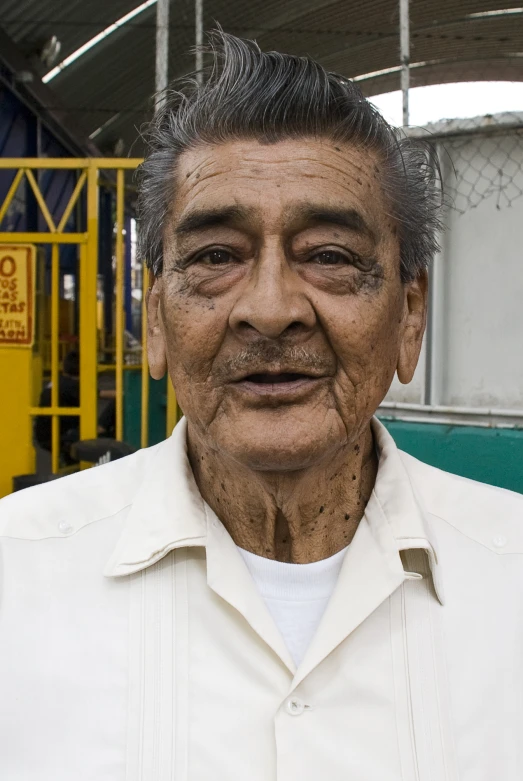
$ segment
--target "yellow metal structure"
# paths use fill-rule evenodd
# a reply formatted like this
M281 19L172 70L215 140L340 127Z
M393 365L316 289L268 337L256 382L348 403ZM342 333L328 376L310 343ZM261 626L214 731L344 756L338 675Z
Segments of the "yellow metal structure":
M104 172L111 171L116 175L116 220L115 263L116 267L115 304L115 354L114 363L116 386L116 437L123 438L123 388L124 356L124 242L129 239L124 234L125 172L134 170L142 159L108 158L0 158L0 170L11 170L16 172L4 201L0 206L0 225L22 183L27 180L48 230L25 232L0 232L0 244L51 246L50 369L52 388L51 406L46 408L36 407L35 386L19 388L20 376L27 373L27 363L32 361L33 368L42 364L42 356L36 344L8 366L2 362L0 369L3 385L0 395L2 451L9 454L9 463L0 460L0 496L11 491L10 481L13 475L34 471L34 451L32 447L32 416L47 415L52 417L52 472L60 471L59 415L75 415L80 417L80 439L91 439L97 436L98 372L110 367L98 366L97 321L98 237L98 211L100 182ZM59 332L60 280L60 245L73 244L78 246L80 374L80 407L65 408L59 406L59 380L60 364L63 353ZM78 172L76 184L60 220L56 223L39 185L39 171L44 170L69 170ZM142 299L142 379L141 446L148 445L148 369L145 350L147 334L145 311L146 274ZM68 219L84 192L87 212L86 232L71 232L66 230ZM176 398L168 382L167 413L167 435L171 432L177 417ZM9 420L13 399L23 411L24 426L14 431Z
M10 347L16 349L32 347L35 336L35 296L36 292L35 265L36 248L32 245L0 245L0 348L4 349Z
M124 169L118 169L117 174L116 201L116 328L116 439L122 439L123 435L123 365L124 313L123 297L124 275L124 241L123 237L124 213Z
M32 349L35 333L34 323L35 271L35 247L31 245L15 245L0 245L0 407L2 414L0 457L0 496L11 491L11 475L30 471L34 461L34 454L31 444L31 420L26 411L32 406L41 376L38 363L34 366ZM18 446L13 449L4 445L16 440Z

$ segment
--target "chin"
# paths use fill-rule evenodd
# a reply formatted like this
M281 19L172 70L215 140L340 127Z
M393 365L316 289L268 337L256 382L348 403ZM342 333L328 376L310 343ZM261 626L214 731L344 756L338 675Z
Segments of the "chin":
M330 437L322 436L323 432L314 430L309 426L306 432L298 430L290 431L271 431L266 428L257 430L231 430L219 443L220 449L226 452L235 461L252 470L270 472L283 472L298 471L318 465L340 447L341 443L332 441Z

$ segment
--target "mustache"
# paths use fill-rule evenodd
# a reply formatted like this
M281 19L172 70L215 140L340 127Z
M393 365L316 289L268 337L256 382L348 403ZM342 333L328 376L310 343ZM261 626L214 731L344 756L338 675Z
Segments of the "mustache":
M286 345L278 342L256 342L227 359L219 367L217 373L219 380L226 380L233 376L252 374L270 366L272 370L277 370L281 367L290 368L297 372L317 374L324 374L331 373L333 369L332 359L319 355L307 347Z

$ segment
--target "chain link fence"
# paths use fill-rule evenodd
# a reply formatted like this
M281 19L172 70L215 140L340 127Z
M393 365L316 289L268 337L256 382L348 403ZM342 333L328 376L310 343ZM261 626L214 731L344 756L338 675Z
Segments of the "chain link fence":
M486 200L493 199L497 210L510 207L523 196L523 113L505 113L497 115L468 119L442 121L428 128L411 130L410 135L427 138L430 142L436 145L443 172L448 206L461 214L477 207Z

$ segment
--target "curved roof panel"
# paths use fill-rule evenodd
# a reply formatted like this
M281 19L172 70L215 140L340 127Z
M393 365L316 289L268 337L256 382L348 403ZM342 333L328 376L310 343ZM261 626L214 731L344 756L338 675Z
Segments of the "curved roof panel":
M234 0L204 0L204 26L208 28L219 22L225 30L241 36L256 39L262 48L312 55L327 68L356 79L368 96L399 88L399 21L398 0L284 0ZM123 139L125 152L140 153L138 128L150 116L154 79L156 6L151 6L92 48L48 83L74 122L107 153L112 152L118 139ZM466 80L523 80L523 8L511 7L509 0L411 0L411 86ZM71 0L66 5L56 0L1 0L0 25L26 55L33 57L53 34L61 41L60 61L64 58L140 4L135 0L90 0ZM173 78L192 70L194 60L189 51L194 41L194 0L177 0L171 4L169 76ZM42 76L46 69L40 66Z

